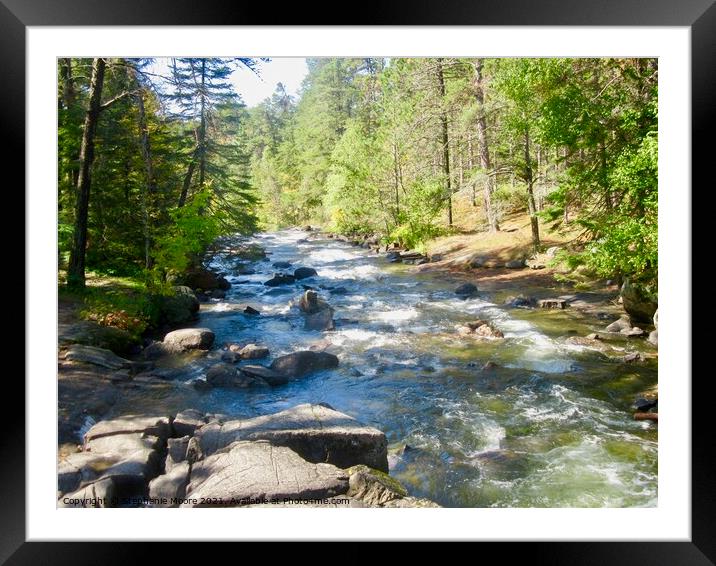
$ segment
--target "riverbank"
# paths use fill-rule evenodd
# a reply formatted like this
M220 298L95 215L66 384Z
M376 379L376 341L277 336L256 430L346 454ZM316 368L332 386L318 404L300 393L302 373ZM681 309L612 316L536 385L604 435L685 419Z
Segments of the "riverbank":
M81 437L99 423L137 414L171 421L191 407L203 424L237 422L239 430L253 419L279 414L303 404L328 404L346 420L353 419L385 436L389 475L399 481L410 496L449 506L598 505L644 505L652 502L656 460L656 429L653 423L634 421L631 405L638 393L656 383L655 351L642 339L611 332L599 338L586 338L619 318L595 298L592 312L578 310L576 297L562 310L498 302L501 293L526 294L523 284L490 290L471 273L442 270L416 271L424 266L390 262L388 256L309 232L290 231L257 236L253 241L267 252L248 260L235 254L246 242L227 239L207 256L207 265L231 284L222 297L204 296L192 333L200 347L150 358L145 354L179 344L176 338L148 345L115 368L89 371L79 352L60 360L60 386L69 392L69 385L100 384L112 392L103 412L80 424ZM286 358L301 351L333 355L338 362L269 386ZM571 473L573 489L554 493L549 488L558 464ZM588 457L599 474L618 469L618 485L578 467ZM166 455L176 430L153 448L167 472ZM584 498L577 485L597 481L597 499ZM455 293L459 284L476 280L478 291L466 297ZM637 476L648 478L645 489L634 491ZM555 298L555 288L541 288L546 298ZM315 302L306 297L306 286L317 294ZM213 335L213 344L205 341L203 327ZM321 323L334 328L321 330L309 326ZM74 404L87 413L87 400ZM544 493L540 501L531 494L533 489ZM73 392L64 399L82 399ZM295 279L299 268L306 278Z

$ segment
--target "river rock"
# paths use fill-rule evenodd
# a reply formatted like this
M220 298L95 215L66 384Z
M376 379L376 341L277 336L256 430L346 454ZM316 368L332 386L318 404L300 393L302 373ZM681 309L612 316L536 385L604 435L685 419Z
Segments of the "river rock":
M175 327L189 323L196 319L200 306L200 300L191 288L187 286L174 286L172 295L158 295L153 300L158 308L158 325L163 326Z
M291 262L287 261L277 261L272 264L273 267L277 269L287 269L291 267Z
M631 352L631 353L624 355L622 359L622 362L627 363L631 363L644 361L644 357L638 352Z
M205 291L215 289L228 290L232 285L223 277L219 276L213 272L202 268L198 268L189 271L179 277L179 281L184 285L193 289L201 289Z
M471 296L476 294L478 290L476 286L472 283L466 283L459 285L455 290L455 294L466 297Z
M458 327L458 332L461 334L473 334L481 337L492 338L504 338L504 334L499 330L495 328L489 323L483 320L478 320L472 321Z
M658 347L658 330L651 331L648 337L648 341L653 345L657 347Z
M286 447L274 446L264 441L249 442L241 441L232 444L225 449L193 465L187 492L189 500L184 506L194 507L205 506L239 506L275 500L294 499L321 499L346 493L348 486L348 477L344 471L331 464L307 462L292 450Z
M246 360L253 359L261 359L267 357L269 354L269 349L264 346L260 346L253 344L248 344L241 349L238 353L241 358Z
M554 258L560 249L558 246L552 246L546 250L545 255L549 258Z
M118 370L126 368L131 368L132 362L118 356L109 350L101 348L79 344L74 344L69 348L64 357L65 360L87 363L113 370Z
M620 333L624 330L629 330L632 328L631 323L628 316L624 315L617 320L609 324L605 329L607 332Z
M314 290L306 290L305 292L298 301L298 306L301 311L307 314L312 314L330 308L327 302L319 297L318 293Z
M163 416L127 415L113 419L100 421L92 426L84 435L85 443L92 441L94 439L106 436L130 434L135 433L143 433L146 435L159 437L163 442L171 433L171 429L170 418Z
M551 299L543 299L538 301L538 305L540 308L551 309L564 309L568 306L568 302L566 300L557 298L553 298Z
M164 336L163 345L169 352L178 353L196 349L207 350L212 346L215 337L214 332L207 328L186 328L173 331Z
M646 334L644 330L636 326L631 328L621 330L620 333L626 336L631 337L641 337L645 335Z
M205 424L205 415L201 412L195 409L186 409L176 414L174 418L172 424L174 435L181 437L186 436L184 435L192 436L197 428Z
M93 321L81 321L71 325L58 336L58 343L61 345L72 344L78 344L95 347L110 351L116 354L125 355L130 354L138 345L138 341L127 331L116 327L101 325Z
M338 357L332 354L324 352L316 352L308 350L304 350L285 355L275 359L270 366L271 369L288 377L300 377L316 371L334 368L339 365L339 361Z
M296 280L299 280L315 276L317 275L317 271L315 269L307 267L300 267L295 270L293 275Z
M327 462L342 468L363 464L384 472L388 472L387 451L387 441L384 433L377 429L364 425L347 415L319 404L302 404L278 413L242 420L234 420L221 423L209 423L197 431L195 437L202 454L208 456L238 440L266 440L277 446L288 446L309 462Z
M633 281L627 277L624 281L620 293L624 309L630 316L632 321L639 322L651 323L658 307L657 296L655 286L643 283Z
M206 380L209 385L213 387L234 387L243 388L248 387L254 382L243 374L240 374L235 366L225 363L220 363L212 366L206 371Z
M187 435L180 438L170 438L167 442L167 455L165 461L165 472L169 472L176 466L187 460L187 454L190 437L191 436Z
M222 353L221 357L221 361L224 362L233 364L238 362L242 359L238 352L230 351L230 350Z
M281 274L275 274L272 278L264 283L265 286L274 287L285 285L293 284L296 279L293 275Z
M407 491L399 482L385 473L377 470L372 469L364 465L359 465L350 468L346 471L349 475L349 487L347 495L359 500L368 505L374 507L381 507L390 501L407 496Z
M658 307L654 314L653 320L653 324L654 324L656 330L658 330Z
M248 376L259 379L267 383L268 385L275 386L283 385L289 382L288 377L261 365L245 365L238 367L239 371Z
M314 331L329 331L335 329L335 324L333 318L333 310L329 308L313 314L309 314L305 315L304 324L304 329Z
M102 508L106 508L115 506L117 495L116 497L115 483L112 478L105 478L98 481L88 484L76 491L62 496L57 502L58 507Z
M532 308L536 306L538 301L533 297L526 297L522 295L516 296L518 297L511 296L504 300L504 305L517 308Z
M247 305L243 310L242 312L247 315L259 315L260 311L252 307Z
M511 260L505 263L505 267L509 269L517 269L524 268L525 266L525 260L523 259L518 259L514 260Z
M181 500L185 499L187 486L189 482L190 467L188 462L181 462L175 466L165 474L158 476L149 483L149 498L153 500L152 507L178 507Z

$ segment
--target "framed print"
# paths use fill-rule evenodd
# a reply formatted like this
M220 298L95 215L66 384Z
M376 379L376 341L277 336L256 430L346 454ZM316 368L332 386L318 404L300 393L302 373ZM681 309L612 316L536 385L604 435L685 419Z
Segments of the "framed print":
M491 541L501 554L541 553L549 563L713 563L713 470L706 458L709 384L691 376L691 207L693 174L705 170L712 117L715 8L707 1L642 6L636 3L530 6L518 1L477 7L462 4L376 7L352 25L316 25L303 10L290 9L269 23L256 5L227 13L216 3L107 6L66 0L47 5L6 1L1 5L3 61L7 76L2 112L10 165L25 162L27 258L25 430L6 430L2 557L12 564L59 561L55 547L102 541L89 563L125 563L119 541Z

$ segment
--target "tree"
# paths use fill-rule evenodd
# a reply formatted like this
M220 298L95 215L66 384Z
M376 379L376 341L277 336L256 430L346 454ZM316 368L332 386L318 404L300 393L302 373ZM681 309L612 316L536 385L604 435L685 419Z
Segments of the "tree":
M67 282L70 287L82 288L85 284L85 261L87 237L87 226L91 181L91 170L94 159L94 139L100 112L102 108L101 101L106 63L103 58L94 58L92 66L92 73L90 81L89 100L86 112L79 159L80 165L77 186L76 208L73 243L68 270Z
M485 106L485 100L484 75L483 71L484 59L475 59L473 63L474 73L474 88L475 98L478 104L478 116L476 121L479 150L480 166L485 173L486 177L483 189L483 201L485 213L490 231L494 232L499 230L499 226L492 201L492 197L494 190L494 174L491 167L489 148L487 133L487 122Z

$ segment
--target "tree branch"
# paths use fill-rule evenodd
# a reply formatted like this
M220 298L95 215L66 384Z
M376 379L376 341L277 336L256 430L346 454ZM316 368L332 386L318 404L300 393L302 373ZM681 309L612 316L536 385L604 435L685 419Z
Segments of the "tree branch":
M109 100L100 106L100 111L105 110L119 100L128 96L133 95L139 94L142 90L134 90L132 91L128 91L124 92L117 96Z

